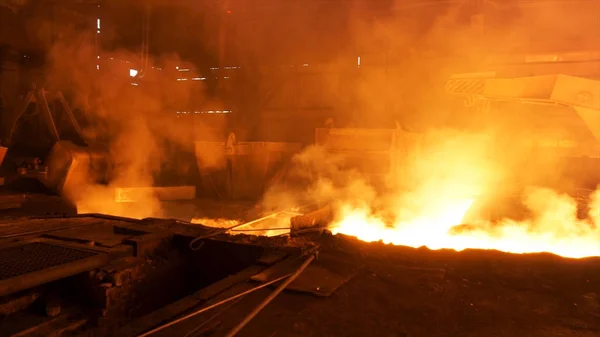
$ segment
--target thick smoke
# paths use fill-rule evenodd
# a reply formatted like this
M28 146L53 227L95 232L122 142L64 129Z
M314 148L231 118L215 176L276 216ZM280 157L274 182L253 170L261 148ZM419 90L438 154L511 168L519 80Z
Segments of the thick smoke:
M521 54L594 48L596 32L588 34L591 28L600 26L600 9L595 2L581 1L576 9L560 3L535 4L512 1L497 2L483 9L486 24L483 36L471 23L479 17L469 2L409 10L405 2L397 1L386 16L371 16L368 9L361 7L351 14L353 32L350 42L361 59L361 81L347 110L339 113L337 126L395 128L394 121L399 122L415 142L400 151L409 155L403 159L403 170L391 171L384 189L363 172L343 166L342 158L331 154L326 147L310 147L295 158L293 178L297 180L295 186L275 187L266 194L264 201L267 206L284 208L305 202L296 196L307 196L318 203L335 205L339 224L359 213L361 226L346 228L348 234L365 235L366 226L376 224L380 231L372 238L377 240L400 233L395 242L401 244L426 244L436 248L443 247L448 235L454 233L472 233L464 242L456 242L456 247L494 248L511 250L506 246L535 236L538 241L534 251L552 250L553 243L568 255L568 245L577 242L582 246L581 256L596 254L590 246L599 236L597 193L584 197L590 204L589 211L579 215L576 199L556 190L572 190L573 184L559 169L565 162L554 153L541 151L532 142L564 136L564 130L546 130L548 120L535 115L557 108L533 107L517 104L496 105L495 110L484 112L466 108L443 91L445 81L454 73L492 70L502 54ZM518 211L510 211L491 222L487 219L475 226L459 226L474 200L484 196L495 198L514 194L525 185L531 186L518 199ZM468 240L472 238L492 236L499 232L505 241ZM573 112L562 107L559 113L565 116ZM583 27L574 24L582 17ZM544 187L542 183L551 183L552 189ZM451 218L435 218L449 214Z
M183 155L191 157L194 150L194 141L198 136L202 139L220 137L223 125L207 125L190 118L183 120L175 113L182 107L189 106L192 101L199 106L207 104L209 100L204 87L198 82L193 86L185 86L176 81L176 67L193 68L191 64L182 60L176 55L151 56L147 62L148 67L135 79L130 76L130 68L142 72L140 55L127 50L109 51L99 50L93 39L93 34L75 33L67 27L63 27L62 40L53 44L49 54L48 87L62 90L70 95L73 108L84 112L85 127L83 131L87 142L94 149L100 148L108 160L106 182L90 177L79 177L81 184L64 192L77 206L79 212L97 212L137 218L162 215L160 202L151 190L141 189L135 193L135 203L117 203L116 188L141 187L151 187L156 185L156 180L166 168L176 179L189 174L194 167L170 164ZM78 171L85 175L97 167ZM203 153L206 158L217 157L209 153Z

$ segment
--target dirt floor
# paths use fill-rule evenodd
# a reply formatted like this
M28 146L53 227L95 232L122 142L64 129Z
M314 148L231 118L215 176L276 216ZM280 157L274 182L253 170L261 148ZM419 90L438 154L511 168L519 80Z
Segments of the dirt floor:
M332 295L326 298L287 292L282 293L241 331L238 336L398 336L423 337L446 336L450 337L475 336L545 337L560 336L600 336L600 258L578 260L566 259L547 254L515 255L491 251L435 251L389 246L378 243L366 244L350 237L322 237L320 257L331 256L341 257L357 266L358 273ZM191 334L195 336L222 336L238 322L272 290L264 289L246 297L230 306L217 317L203 316L178 325L176 329L155 336L178 335L185 336L195 327L201 324L206 327L208 317L212 326L209 334Z

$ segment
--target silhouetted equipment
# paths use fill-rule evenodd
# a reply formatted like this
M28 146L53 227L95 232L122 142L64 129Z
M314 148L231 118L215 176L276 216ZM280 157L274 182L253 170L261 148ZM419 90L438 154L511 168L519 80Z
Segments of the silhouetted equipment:
M195 141L195 148L196 158L205 189L214 191L218 196L236 199L252 199L259 198L271 182L275 179L279 179L281 172L294 154L299 153L301 149L301 144L297 143L271 142L238 142L234 133L230 133L226 142L210 141Z
M514 56L497 66L495 71L453 75L446 83L446 89L449 93L466 97L468 105L480 107L478 114L484 114L485 123L493 123L496 127L501 124L507 133L508 143L512 142L510 131L526 132L529 148L523 149L518 146L512 147L529 153L521 158L520 167L541 167L534 172L523 169L497 189L507 189L483 196L476 201L464 220L469 223L476 217L497 218L517 216L518 211L505 210L497 205L507 205L519 199L522 188L527 185L549 186L573 195L588 194L600 183L600 79L598 64L600 57L599 51L585 52L555 53L538 55ZM509 212L516 214L503 214Z
M333 219L333 208L329 205L316 210L302 215L295 216L290 219L291 229L292 234L316 228L320 227L325 228L328 226Z
M593 157L600 157L600 153L596 149L588 147L581 148L585 145L580 137L592 136L596 141L600 141L600 81L593 79L575 76L561 75L551 75L520 77L497 77L493 74L488 73L479 78L477 74L456 75L448 81L446 88L452 94L463 95L484 101L509 102L564 107L563 113L552 117L546 124L557 124L562 128L567 128L566 132L570 138L578 137L579 139L555 139L557 148L560 142L577 140L581 141L570 146L577 154ZM581 129L583 125L587 129ZM556 122L560 119L560 124Z
M375 186L395 184L404 176L404 170L410 161L418 155L419 145L423 140L424 135L420 133L407 131L400 123L396 122L395 128L383 129L351 128L316 128L315 144L323 148L331 161L341 168L359 172L361 176L366 178Z
M30 126L34 125L38 127L39 132L43 133L46 137L47 142L46 147L50 148L56 141L67 139L81 143L83 146L86 143L83 135L81 126L63 95L60 91L50 92L43 89L30 90L26 95L20 107L12 117L8 123L8 128L5 141L7 147L13 146L15 142L39 142L43 140L34 138L30 127L22 136L17 139L17 133L22 130L24 125Z

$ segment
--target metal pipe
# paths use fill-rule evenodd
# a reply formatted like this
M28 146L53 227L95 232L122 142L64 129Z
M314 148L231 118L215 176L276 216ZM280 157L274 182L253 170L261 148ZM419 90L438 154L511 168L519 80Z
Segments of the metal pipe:
M229 309L235 305L241 299L237 299L232 301L220 311L216 313L190 331L183 337L189 337L195 335L201 329L205 327L215 319L224 313Z
M194 238L189 245L190 249L195 250L193 251L199 250L203 245L203 241L198 245L195 244L205 239L219 235L238 228L254 224L265 220L273 217L282 212L280 211L273 213L258 219L248 222L234 225L229 227L223 228L215 232L198 237Z
M294 274L293 274L265 299L235 327L225 336L228 337L233 337L244 327L263 309L277 296L292 282L302 273L315 258L315 255L313 254L298 268Z
M274 228L269 228L251 229L236 229L230 231L232 232L258 232L262 231L279 230L288 230L293 229L290 227L272 227Z
M189 245L190 249L195 251L200 249L203 245L203 242L196 246L196 243L202 240L222 234L223 234L238 228L247 226L269 219L275 217L280 214L284 213L288 213L291 211L288 209L277 211L263 217L247 222L224 228L212 233L197 237L192 240ZM312 204L307 204L299 207L300 208L304 208L309 206Z
M144 337L149 336L155 333L195 316L226 303L233 300L246 295L255 291L266 287L270 285L280 281L290 276L292 274L287 274L283 276L238 294L206 307L198 310L187 315L179 318L167 323L161 325L153 329L139 335L136 337Z

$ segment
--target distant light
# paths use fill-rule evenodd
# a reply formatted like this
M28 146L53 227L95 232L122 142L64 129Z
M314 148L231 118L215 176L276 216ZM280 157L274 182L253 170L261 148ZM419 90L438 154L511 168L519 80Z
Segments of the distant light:
M99 64L98 66L97 64L97 70L101 69L100 68Z
M99 17L97 20L97 29L100 30L101 26L101 21Z
M207 79L204 77L195 77L193 78L192 79L192 80L197 81L201 80L202 81Z
M98 54L97 59L100 59L100 55L99 56Z
M178 71L182 72L186 72L190 70L191 69L186 68L182 68L182 69L177 68L178 70Z
M357 66L360 67L361 63L361 58L362 57L358 56L357 61Z
M137 76L138 72L138 70L132 69L130 69L129 72L130 77L134 77Z
M228 114L233 112L230 110L209 110L207 111L176 111L176 114Z
M308 67L308 64L303 64L303 67Z
M227 14L231 14L233 12L231 10L227 10Z
M97 34L100 34L100 30L97 30Z
M554 54L544 54L542 55L526 55L525 58L525 62L527 63L548 62L557 62L562 61L562 59L560 55Z
M179 66L174 67L178 70L179 68Z

